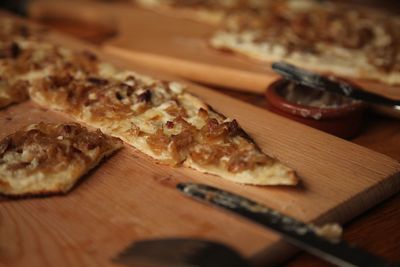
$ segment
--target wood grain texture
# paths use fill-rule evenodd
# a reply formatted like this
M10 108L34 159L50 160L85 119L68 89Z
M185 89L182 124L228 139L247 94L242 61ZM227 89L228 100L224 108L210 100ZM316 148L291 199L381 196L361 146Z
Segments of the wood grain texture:
M45 0L35 0L31 6L29 13L33 18L54 17L79 20L101 25L118 33L115 37L104 44L104 48L115 55L132 60L145 66L153 67L168 73L199 82L238 90L259 93L263 93L268 85L278 77L270 68L270 64L256 61L239 55L233 55L227 52L217 51L209 47L207 39L215 31L215 27L206 24L135 8L130 4L108 4L99 2L62 0L57 1ZM370 91L379 93L395 99L400 99L400 85L391 86L372 81L355 80L355 82ZM74 8L79 4L79 9Z
M171 187L178 181L195 181L215 185L244 195L305 221L325 222L330 221L344 222L400 190L400 164L391 158L312 129L202 87L190 84L189 89L200 96L222 113L237 119L262 148L297 170L303 181L300 188L242 186L184 168L172 168L156 164L149 158L129 147L125 148L88 175L69 195L57 197L14 200L1 199L0 220L0 266L111 266L110 258L132 241L145 238L176 236L192 236L221 241L232 246L256 262L265 264L282 260L290 255L293 250L280 241L278 237L249 223L187 199ZM38 108L29 102L7 108L0 113L0 138L25 124L40 121L61 121L69 119L56 113ZM53 33L49 39L71 47L96 49ZM122 67L137 70L143 70L133 63L102 53L104 58Z

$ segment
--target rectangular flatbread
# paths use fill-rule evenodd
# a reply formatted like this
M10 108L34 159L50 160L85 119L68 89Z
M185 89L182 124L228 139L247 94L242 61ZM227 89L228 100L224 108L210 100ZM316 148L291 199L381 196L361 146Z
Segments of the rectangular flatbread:
M211 46L217 49L234 52L261 61L270 62L282 60L313 70L353 78L376 80L389 84L400 84L400 20L397 16L388 14L375 10L358 8L329 2L312 0L282 0L270 4L268 8L254 11L233 14L227 18L221 26L210 39Z
M137 6L170 15L175 17L191 19L197 21L213 25L217 25L222 22L227 15L238 10L251 9L255 9L265 7L267 2L272 0L199 0L195 1L181 0L132 0Z

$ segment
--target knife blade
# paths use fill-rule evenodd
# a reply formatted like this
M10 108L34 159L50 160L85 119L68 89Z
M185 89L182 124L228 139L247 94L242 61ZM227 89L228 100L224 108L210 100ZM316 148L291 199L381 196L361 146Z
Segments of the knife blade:
M117 255L112 261L121 264L128 266L179 267L250 267L249 263L237 252L233 249L221 243L209 240L193 238L163 238L159 239L154 239L140 240L136 241Z
M285 62L276 62L272 64L272 69L286 79L305 86L338 94L358 100L361 100L372 104L381 105L393 108L400 111L400 100L391 99L374 93L368 92L353 84L350 84L342 80L333 80L323 76L301 68Z
M181 183L176 186L184 194L196 200L227 210L263 226L282 236L285 240L293 245L329 262L338 266L349 267L361 266L364 267L375 267L382 266L389 267L400 266L399 264L390 263L385 260L359 248L353 246L342 240L331 241L319 235L313 225L304 223L286 215L282 214L275 210L239 195L206 185L193 183Z

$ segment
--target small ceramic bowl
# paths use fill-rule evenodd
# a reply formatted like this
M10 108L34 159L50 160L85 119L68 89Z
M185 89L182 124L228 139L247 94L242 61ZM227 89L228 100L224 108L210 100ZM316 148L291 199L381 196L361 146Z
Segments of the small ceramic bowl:
M267 108L271 111L278 114L342 138L350 138L356 135L362 125L364 112L366 108L365 104L359 101L356 101L346 97L294 84L284 79L279 79L269 86L266 93L267 103Z

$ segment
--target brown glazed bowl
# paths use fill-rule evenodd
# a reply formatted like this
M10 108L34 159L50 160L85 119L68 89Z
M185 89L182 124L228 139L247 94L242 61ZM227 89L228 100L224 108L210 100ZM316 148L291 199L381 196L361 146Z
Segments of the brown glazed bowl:
M290 82L283 79L279 79L271 84L266 91L267 107L270 111L315 128L342 138L350 138L356 135L362 125L364 112L366 108L366 104L356 101L344 105L332 107L317 107L300 104L287 100L285 97L286 88ZM310 88L306 88L309 90L314 90ZM327 91L326 94L330 94Z

